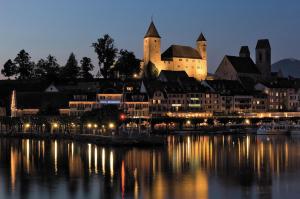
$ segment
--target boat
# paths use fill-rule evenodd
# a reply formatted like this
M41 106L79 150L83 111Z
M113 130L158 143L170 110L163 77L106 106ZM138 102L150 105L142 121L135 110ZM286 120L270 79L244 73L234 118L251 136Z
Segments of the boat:
M285 123L276 123L272 122L274 123L265 124L261 125L257 130L257 135L281 135L288 134L290 129L289 130L289 125L288 125Z
M272 122L273 123L264 124L259 127L257 131L257 135L279 135L292 134L290 135L299 134L300 136L300 124L297 123L297 124L289 122L282 122L278 123Z

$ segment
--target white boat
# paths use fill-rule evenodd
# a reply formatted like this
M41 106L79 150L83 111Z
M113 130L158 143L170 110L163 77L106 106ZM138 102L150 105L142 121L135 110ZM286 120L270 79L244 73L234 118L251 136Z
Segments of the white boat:
M287 134L289 131L289 125L286 123L279 123L271 122L273 123L265 124L264 124L258 128L257 133L257 135L280 135Z
M282 122L278 123L272 122L273 123L265 124L260 126L257 131L257 135L281 135L288 134L290 133L291 135L295 134L299 134L300 136L300 125L289 122Z

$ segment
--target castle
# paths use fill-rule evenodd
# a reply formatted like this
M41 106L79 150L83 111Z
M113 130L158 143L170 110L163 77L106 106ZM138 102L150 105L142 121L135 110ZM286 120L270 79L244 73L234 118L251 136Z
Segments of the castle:
M145 74L146 68L149 64L153 64L156 68L156 69L159 74L162 70L179 71L185 71L191 77L193 77L198 80L205 80L207 76L207 42L203 34L201 33L196 42L196 49L188 46L176 45L171 45L165 52L161 54L161 38L152 20L144 39L144 57L141 65L143 73Z

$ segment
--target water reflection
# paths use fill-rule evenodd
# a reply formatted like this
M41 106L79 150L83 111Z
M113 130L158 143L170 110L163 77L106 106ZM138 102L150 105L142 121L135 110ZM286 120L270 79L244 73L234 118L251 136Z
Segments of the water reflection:
M281 198L287 196L294 197L300 194L298 188L300 184L300 139L286 136L268 137L242 136L185 136L181 137L168 137L169 144L167 148L150 149L106 148L89 144L82 144L65 141L48 141L5 139L0 140L0 198L38 198L47 195L51 198L154 198L160 199L169 198L210 198L226 196L239 198L243 197L250 198Z

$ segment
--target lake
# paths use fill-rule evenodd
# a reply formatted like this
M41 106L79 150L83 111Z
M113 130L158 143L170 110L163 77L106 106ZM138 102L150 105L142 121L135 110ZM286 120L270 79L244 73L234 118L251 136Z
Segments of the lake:
M168 199L213 198L300 198L300 137L282 136L227 136L220 135L216 136L168 136L168 146L163 148L115 148L105 147L68 141L49 141L8 139L0 139L0 198L16 199L20 198L25 199L57 199L122 198Z

